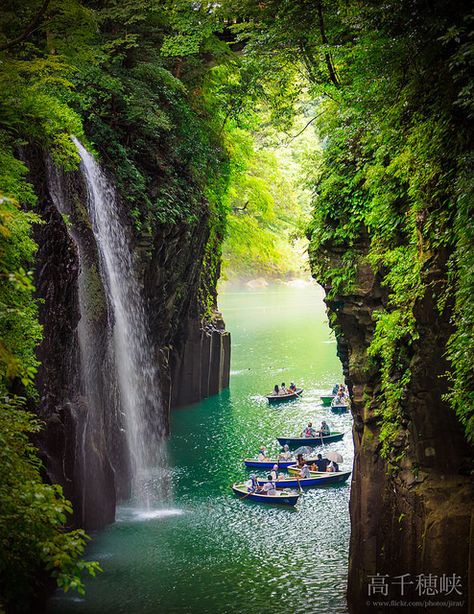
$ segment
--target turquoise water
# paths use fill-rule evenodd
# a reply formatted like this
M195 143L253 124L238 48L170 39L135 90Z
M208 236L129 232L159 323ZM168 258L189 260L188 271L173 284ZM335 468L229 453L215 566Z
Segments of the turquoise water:
M345 593L349 532L348 506L350 483L330 488L308 490L293 510L235 499L228 486L248 475L240 459L255 454L262 443L272 452L279 449L275 436L299 433L309 418L318 425L325 418L335 429L347 432L343 441L326 446L326 450L337 450L345 456L342 468L352 468L351 416L336 416L319 405L319 394L341 379L341 368L326 320L321 290L314 286L292 288L281 286L250 290L225 290L220 297L220 307L232 336L232 369L230 390L203 402L172 412L172 435L168 444L167 501L163 509L144 510L124 506L118 509L118 522L95 535L87 556L99 561L105 572L87 583L86 598L57 595L51 602L51 611L58 613L229 614L243 611L258 614L341 614L346 612ZM272 408L261 395L271 391L275 383L292 380L306 389L303 398Z

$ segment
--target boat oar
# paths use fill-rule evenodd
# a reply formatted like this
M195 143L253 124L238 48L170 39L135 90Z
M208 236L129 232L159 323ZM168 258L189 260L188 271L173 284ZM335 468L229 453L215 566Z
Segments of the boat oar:
M255 492L256 491L251 491L249 492L245 495L242 497L241 496L241 500L245 499L246 498L251 494Z
M300 477L297 476L297 481L299 489L301 493L302 494L303 494L303 490L300 483Z

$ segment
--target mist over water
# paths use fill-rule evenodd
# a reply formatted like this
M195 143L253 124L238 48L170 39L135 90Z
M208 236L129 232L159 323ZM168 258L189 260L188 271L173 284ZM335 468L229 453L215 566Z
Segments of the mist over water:
M334 414L319 405L319 395L341 379L341 368L327 323L321 290L314 286L297 288L274 286L262 289L225 290L220 297L220 306L233 339L231 389L202 402L174 411L168 445L170 478L174 497L166 513L149 512L131 504L118 510L118 522L96 535L87 556L100 561L105 573L87 583L87 595L81 602L58 596L50 604L54 613L221 614L252 612L260 614L347 614L345 596L349 534L348 504L350 484L306 491L294 510L239 500L233 496L229 485L248 476L241 459L255 455L261 443L274 453L279 449L275 436L298 433L310 418L317 424L324 418L336 429L346 433L343 441L325 446L322 451L336 450L344 456L343 468L352 469L351 416ZM271 408L264 397L276 383L293 381L306 389L300 400Z

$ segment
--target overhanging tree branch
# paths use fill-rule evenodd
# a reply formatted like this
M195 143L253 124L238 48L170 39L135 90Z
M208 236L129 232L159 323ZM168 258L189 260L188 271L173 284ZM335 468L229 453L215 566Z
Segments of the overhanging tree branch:
M17 37L0 46L0 51L4 51L9 49L15 46L23 41L29 37L37 27L40 23L48 7L50 0L44 0L42 5L38 12L22 33Z
M340 82L333 64L331 56L329 52L325 51L324 54L325 61L327 66L330 78L332 82L336 87L340 88ZM319 26L321 35L321 39L324 45L328 45L329 43L326 35L324 21L322 4L321 0L317 4L318 13L319 21Z

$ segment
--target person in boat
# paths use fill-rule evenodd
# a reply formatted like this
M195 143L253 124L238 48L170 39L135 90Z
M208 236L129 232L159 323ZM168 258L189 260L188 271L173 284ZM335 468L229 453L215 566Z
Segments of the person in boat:
M340 389L335 397L332 402L332 405L336 405L338 406L347 404L346 397L344 391Z
M327 421L322 421L321 426L321 427L318 432L318 435L322 436L326 436L330 435L330 429L326 422Z
M325 472L330 462L327 458L323 458L321 453L319 453L315 462L317 469L318 472Z
M274 387L273 394L274 396L278 396L280 394L280 390L278 385L276 384Z
M270 473L267 477L268 481L263 485L261 493L270 496L276 496L277 494L276 485L272 478L271 474Z
M301 453L297 455L297 466L300 468L306 465L303 455Z
M278 465L276 464L274 464L272 469L270 473L271 477L272 480L275 481L278 479Z
M291 382L289 387L289 391L294 392L296 392L297 388L294 382Z
M246 481L245 485L247 490L247 492L257 492L259 489L257 478L255 474L250 475L250 479Z
M335 384L332 390L332 394L335 395L338 393L339 389L339 384Z
M283 450L279 455L279 460L287 461L290 460L291 456L292 456L290 451L289 448L288 444L285 444L283 448Z
M284 382L282 382L280 389L280 393L281 395L285 395L288 394L288 391Z
M299 477L304 479L312 477L311 476L309 467L305 464L304 465L300 470L300 474Z
M313 427L311 422L309 422L307 426L304 430L303 433L303 437L310 438L311 438L315 437L316 433L315 429Z
M267 460L267 451L265 447L263 445L261 448L260 446L259 452L257 458L257 460L262 462L266 460Z
M339 472L339 466L337 462L335 461L331 461L330 464L331 467L332 465L332 471L335 472Z

